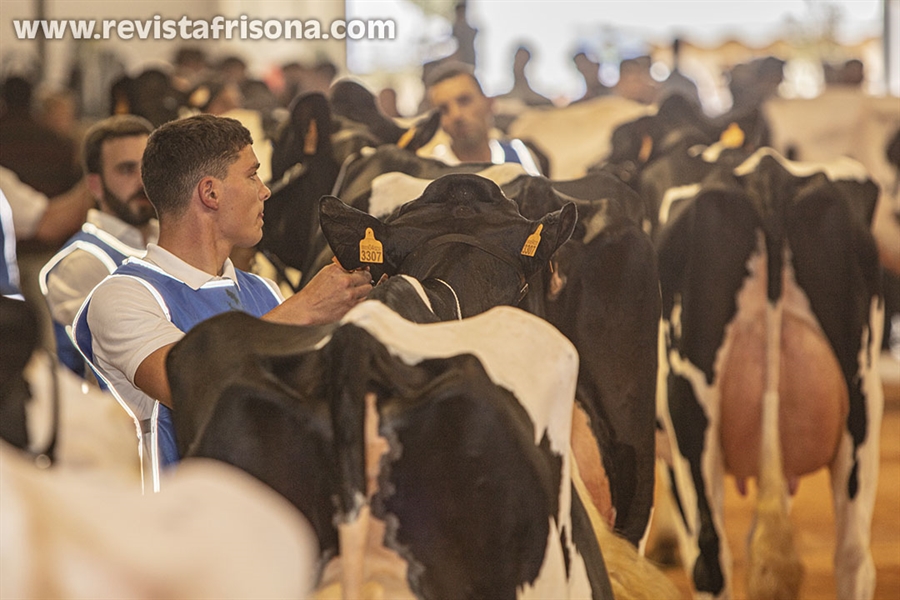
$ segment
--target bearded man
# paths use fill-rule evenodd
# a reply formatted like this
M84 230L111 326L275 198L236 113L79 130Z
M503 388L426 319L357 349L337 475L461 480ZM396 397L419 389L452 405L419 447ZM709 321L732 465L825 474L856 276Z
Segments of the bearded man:
M85 362L73 344L66 330L72 323L78 310L92 289L118 267L126 258L144 256L148 243L156 242L159 230L155 209L146 196L141 178L141 159L153 126L143 118L132 115L116 115L96 123L85 135L82 152L87 185L98 207L90 210L80 231L70 238L42 269L40 275L41 289L48 304L53 322L57 352L60 362L81 376L85 376Z

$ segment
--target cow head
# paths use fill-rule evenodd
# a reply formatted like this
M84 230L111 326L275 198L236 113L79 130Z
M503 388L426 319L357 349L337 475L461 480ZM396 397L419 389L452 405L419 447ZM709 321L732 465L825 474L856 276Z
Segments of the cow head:
M440 117L436 112L430 113L407 128L402 127L380 110L373 94L361 84L351 79L343 79L334 83L329 92L329 97L333 115L340 121L343 130L357 131L361 137L368 138L368 146L375 147L384 144L391 144L414 151L432 139L439 127Z
M323 232L339 262L348 270L369 266L376 280L382 275L406 274L421 280L439 280L452 288L459 299L462 316L470 316L500 304L515 304L527 281L547 263L555 251L571 236L577 217L574 204L568 204L536 220L527 219L520 214L514 202L507 198L496 184L477 175L455 174L442 177L431 183L420 197L405 204L383 221L346 205L335 197L324 197L320 204L320 220ZM381 254L368 254L368 248L381 246Z

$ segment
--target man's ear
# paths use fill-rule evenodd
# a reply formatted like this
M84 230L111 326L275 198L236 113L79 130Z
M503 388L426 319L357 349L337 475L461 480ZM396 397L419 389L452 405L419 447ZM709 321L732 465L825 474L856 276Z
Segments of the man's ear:
M206 176L200 180L197 186L198 194L202 203L208 208L212 210L218 210L221 197L221 187L218 180L211 176Z
M86 184L93 198L99 202L103 200L103 182L100 174L90 173L86 177Z

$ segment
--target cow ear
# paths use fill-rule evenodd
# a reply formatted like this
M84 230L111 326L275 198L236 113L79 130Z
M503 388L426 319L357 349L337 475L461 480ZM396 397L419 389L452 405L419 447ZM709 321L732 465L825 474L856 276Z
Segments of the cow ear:
M526 276L530 276L545 266L557 249L570 239L577 222L577 209L575 203L569 201L560 209L546 215L539 221L535 222L535 226L541 225L540 240L535 249L533 257L528 256L526 250L528 245L535 240L533 231L524 242L522 256L524 263Z
M434 110L429 115L418 121L406 131L397 143L397 145L414 153L430 141L436 134L440 125L440 111Z
M373 274L379 276L386 271L385 256L384 249L388 241L390 228L373 216L350 206L333 196L322 196L319 205L319 220L323 234L338 261L344 269L352 270L370 266Z
M304 163L309 156L330 156L331 150L330 135L334 127L328 102L323 94L315 91L299 95L293 99L289 107L290 117L280 126L272 144L273 148L271 163L271 181L277 181L290 169L299 163Z

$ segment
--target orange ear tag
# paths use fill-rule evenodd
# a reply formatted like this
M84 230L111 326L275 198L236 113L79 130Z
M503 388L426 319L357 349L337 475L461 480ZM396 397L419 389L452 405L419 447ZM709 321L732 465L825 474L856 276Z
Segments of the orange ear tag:
M642 138L642 142L641 147L639 150L638 159L643 163L647 162L651 154L653 146L653 142L652 138L648 135L644 135Z
M544 225L539 223L536 230L533 234L529 235L521 251L521 255L532 257L534 256L541 240L540 234Z
M397 143L398 148L406 148L407 146L412 140L416 133L416 127L414 126L408 129L400 138Z
M725 148L740 148L744 144L745 134L737 123L732 122L725 131L723 131L720 137L720 141Z
M383 248L382 243L375 238L372 228L366 228L364 239L360 240L359 244L360 258L360 262L368 263L383 264Z

